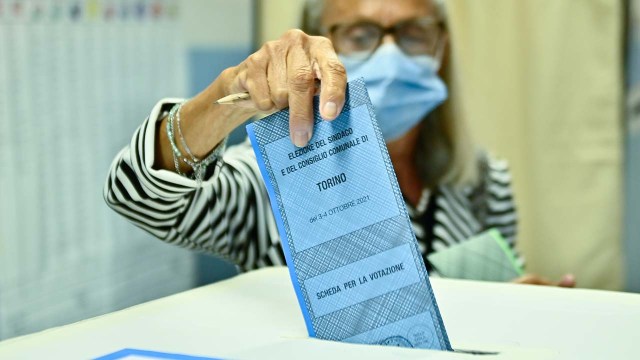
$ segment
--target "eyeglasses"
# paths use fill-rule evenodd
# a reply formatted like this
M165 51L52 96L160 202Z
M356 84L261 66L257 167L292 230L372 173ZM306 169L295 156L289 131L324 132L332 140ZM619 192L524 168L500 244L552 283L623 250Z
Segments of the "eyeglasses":
M337 24L328 29L335 48L338 53L346 55L357 55L367 59L381 44L385 34L391 34L399 47L408 55L428 55L439 58L444 42L444 30L440 22L432 17L424 17L412 19L398 23L390 27L384 27L374 22L366 21L361 21L350 24Z

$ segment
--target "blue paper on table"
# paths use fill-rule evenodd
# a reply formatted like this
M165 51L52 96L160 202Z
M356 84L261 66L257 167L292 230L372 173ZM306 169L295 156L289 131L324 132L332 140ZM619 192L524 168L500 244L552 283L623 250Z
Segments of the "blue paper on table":
M289 135L289 113L286 109L246 126L268 192L278 227L291 277L310 336L338 341L450 350L450 345L383 138L380 131L363 81L359 79L348 83L346 103L341 115L331 122L321 120L318 110L318 97L314 99L314 133L307 147L297 148L291 142Z

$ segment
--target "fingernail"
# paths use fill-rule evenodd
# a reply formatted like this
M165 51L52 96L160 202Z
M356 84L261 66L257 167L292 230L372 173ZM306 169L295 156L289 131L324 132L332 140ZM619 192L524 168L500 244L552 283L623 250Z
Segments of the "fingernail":
M327 102L325 105L323 110L325 119L326 118L334 118L337 114L337 106L335 102Z
M310 134L308 131L304 130L298 130L293 132L293 143L298 147L302 147L306 146L310 138Z

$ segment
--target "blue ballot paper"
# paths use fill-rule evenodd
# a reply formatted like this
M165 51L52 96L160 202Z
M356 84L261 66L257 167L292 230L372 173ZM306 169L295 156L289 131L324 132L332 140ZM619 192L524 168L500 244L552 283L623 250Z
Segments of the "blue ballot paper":
M289 136L289 112L285 109L246 126L266 186L281 238L284 252L294 286L310 337L347 342L451 350L450 345L386 147L375 118L375 114L362 79L348 83L345 108L335 121L322 121L318 109L318 97L314 99L314 133L307 147L299 148L293 145Z

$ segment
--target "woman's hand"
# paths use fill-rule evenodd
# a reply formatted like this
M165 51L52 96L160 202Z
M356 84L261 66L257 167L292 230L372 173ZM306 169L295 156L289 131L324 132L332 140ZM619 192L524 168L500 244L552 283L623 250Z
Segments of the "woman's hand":
M289 106L290 112L290 131L292 142L299 147L305 146L311 137L313 129L313 97L316 92L316 79L320 79L320 109L322 117L327 120L335 119L344 105L347 78L345 69L339 60L330 40L324 37L310 36L299 30L289 30L279 40L268 42L239 65L225 72L225 92L229 94L241 92L249 92L251 99L239 106L250 107L260 112L272 112Z
M553 286L572 288L576 286L576 280L574 275L570 274L565 274L560 281L556 282L552 282L546 279L534 274L528 274L512 280L513 283L524 284L538 285Z
M316 79L320 80L320 108L322 117L327 120L333 120L338 116L344 106L347 77L345 69L339 60L330 40L324 37L310 36L299 30L289 30L279 40L268 42L237 66L226 69L207 88L183 105L181 112L181 129L185 140L194 155L199 158L204 158L234 129L259 112L272 112L286 107L290 107L290 131L292 142L299 147L306 146L311 137L313 129L313 97L316 92ZM166 130L166 116L160 125L157 139L155 168L174 170L173 154ZM234 105L218 105L214 102L225 96L243 92L249 92L251 99ZM189 166L180 162L182 172L190 172ZM180 141L176 141L179 151L185 153Z

